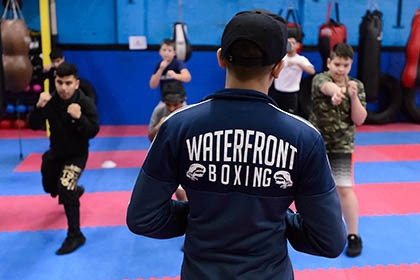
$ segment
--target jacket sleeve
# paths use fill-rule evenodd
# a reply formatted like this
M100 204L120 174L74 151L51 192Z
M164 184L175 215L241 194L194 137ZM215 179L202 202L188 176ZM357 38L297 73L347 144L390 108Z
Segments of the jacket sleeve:
M341 254L344 248L346 241L346 229L342 217L341 207L334 181L332 177L329 163L325 151L325 147L322 139L318 139L318 145L314 146L307 160L307 164L303 166L305 173L304 178L301 182L295 201L296 213L289 209L287 213L286 222L287 226L286 235L292 247L298 251L310 254L333 258Z
M76 125L76 129L86 138L89 139L95 137L99 131L99 119L98 114L96 108L96 106L94 105L92 100L88 99L88 97L84 97L84 102L80 104L82 108L82 114L80 118L81 119L75 120Z
M170 199L177 186L173 184L157 180L148 175L142 170L141 170L133 190L130 202L128 207L126 221L129 229L134 233L149 237L162 239L180 236L185 233L187 221L187 217L189 210L187 202L181 202Z
M34 109L29 113L27 117L27 121L28 127L34 130L40 130L45 129L45 123L46 117L44 112L44 108L38 108L35 106L34 105Z

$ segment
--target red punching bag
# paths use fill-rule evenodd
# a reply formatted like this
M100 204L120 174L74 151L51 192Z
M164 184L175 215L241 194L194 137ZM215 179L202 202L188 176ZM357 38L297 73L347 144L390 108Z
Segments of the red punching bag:
M285 19L287 22L287 30L288 38L292 37L296 39L296 40L299 44L299 46L296 53L300 53L302 49L302 43L304 35L301 24L300 23L299 17L297 15L297 8L289 8L286 15ZM283 11L282 9L277 13L281 16Z
M406 49L406 64L402 74L402 83L405 87L409 88L413 88L416 86L420 86L420 8L419 8L413 18L412 23L410 36L408 42Z
M326 22L325 24L321 25L319 29L318 44L319 51L323 60L323 71L328 70L326 63L332 49L337 43L347 42L347 31L345 26L339 22L338 1L335 1L336 17L336 21L330 18L331 11L332 7L332 1L329 1L328 6Z

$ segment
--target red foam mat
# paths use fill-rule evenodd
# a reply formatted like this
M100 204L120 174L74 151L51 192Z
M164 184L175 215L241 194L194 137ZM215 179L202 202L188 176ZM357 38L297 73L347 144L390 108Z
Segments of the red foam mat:
M96 137L123 137L148 136L148 126L144 125L101 125L99 133ZM40 130L33 130L26 128L21 130L15 129L0 129L0 139L17 139L20 137L25 139L34 138L46 138L47 136L46 131Z
M415 199L408 199L406 198L420 197L420 182L410 183L404 182L406 183L389 183L367 184L359 184L355 185L354 189L359 199L359 212L361 216L384 215L395 215L416 214L420 213L420 203Z
M52 199L48 194L43 195L21 196L0 196L0 232L5 231L19 231L36 230L59 229L66 229L66 222L62 206L57 206L57 199ZM359 197L364 199L359 199L359 211L361 216L380 215L392 215L420 213L420 204L414 200L407 200L406 197L420 197L420 183L410 183L398 184L395 183L391 184L378 184L356 185L355 190ZM125 215L131 191L119 191L113 192L85 193L81 199L81 222L83 227L108 226L125 226ZM30 210L27 205L31 205Z
M358 132L416 132L420 131L420 124L408 123L389 123L391 124L377 125L363 125L356 128L357 133Z
M62 206L58 204L57 199L53 199L47 195L25 196L0 196L0 232L25 231L66 229L67 227L65 214ZM131 192L127 191L121 191L119 192L85 193L81 198L81 225L84 227L109 226L121 226L125 225L125 215Z
M18 139L19 137L27 139L32 138L46 138L46 132L41 130L33 131L35 130L27 129L23 129L19 131L18 129L0 129L0 139Z
M65 216L63 206L58 205L58 198L53 199L47 194L43 195L21 196L0 196L0 232L26 231L67 229L66 217ZM85 193L80 199L81 207L81 227L126 226L126 211L131 195L131 191L120 191L116 192ZM173 195L172 199L175 199L175 195Z
M372 279L389 280L404 279L409 280L420 279L420 264L402 264L400 265L393 265L381 266L381 265L373 267L368 266L362 267L355 267L347 269L338 269L332 268L327 270L325 269L309 270L299 271L295 270L295 280L312 280L316 279L329 280L361 280Z
M394 145L362 146L356 146L355 149L354 158L353 158L355 162L373 162L396 161L416 161L420 160L420 144L406 144L404 145Z
M114 151L92 152L89 153L89 157L87 162L86 169L101 169L102 165L105 161L110 160L116 164L116 168L120 168L141 167L147 154L147 150L125 150L123 151ZM27 156L14 170L16 172L30 172L39 171L41 166L42 154L40 153L32 153Z

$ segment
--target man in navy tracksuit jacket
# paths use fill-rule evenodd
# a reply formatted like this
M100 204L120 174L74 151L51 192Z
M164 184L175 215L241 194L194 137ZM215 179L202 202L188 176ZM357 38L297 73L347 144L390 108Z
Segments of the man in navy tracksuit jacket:
M168 117L159 130L137 179L127 211L127 225L132 232L154 238L168 238L185 235L184 256L180 279L293 279L293 269L288 255L287 240L298 251L326 257L337 257L342 251L346 241L346 233L339 202L326 154L323 140L319 132L304 120L280 110L272 99L267 96L268 88L283 66L282 59L286 52L287 39L286 22L280 17L262 9L238 13L226 26L222 39L222 46L217 53L219 65L226 69L226 88L211 95L201 102L179 110ZM187 192L188 202L175 201L170 198L180 183ZM288 208L293 201L296 207L296 213Z

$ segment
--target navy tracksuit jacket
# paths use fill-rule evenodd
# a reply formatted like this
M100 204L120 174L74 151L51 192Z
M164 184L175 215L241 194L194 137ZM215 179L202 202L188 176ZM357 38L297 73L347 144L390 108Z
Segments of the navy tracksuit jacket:
M326 155L322 137L307 121L278 109L272 99L263 93L250 90L224 89L208 97L200 103L188 106L174 113L164 122L151 146L134 188L127 213L127 224L132 232L154 238L168 238L185 235L184 257L180 279L293 279L293 269L288 256L287 240L298 251L326 257L337 257L342 251L346 241L346 231L343 223L339 200ZM180 183L187 192L188 202L179 202L170 199ZM288 208L294 201L297 214Z

